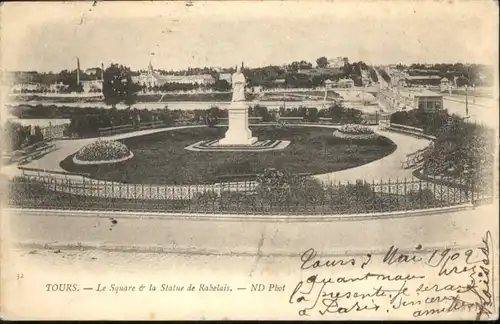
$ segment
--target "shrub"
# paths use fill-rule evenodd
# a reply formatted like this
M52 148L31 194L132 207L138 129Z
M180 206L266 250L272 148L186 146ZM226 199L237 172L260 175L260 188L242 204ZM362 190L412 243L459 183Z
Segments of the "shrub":
M290 186L290 194L288 203L296 205L304 204L309 206L312 205L319 205L324 203L325 194L325 190L323 184L318 180L313 178L307 177L296 177L292 179Z
M324 199L324 187L319 181L313 178L297 176L272 168L264 171L257 179L258 185L256 189L258 201L264 204L281 205L303 205L312 206L323 203Z
M339 185L329 187L326 192L326 196L329 204L336 206L357 207L361 210L366 209L367 205L372 205L373 201L374 194L372 189L368 183L359 182L355 184Z
M414 208L426 208L435 205L436 201L436 199L432 190L428 189L424 189L422 190L413 190L407 193L407 202L410 203L411 207Z
M258 175L256 180L258 184L256 190L258 199L275 203L281 203L285 202L288 195L290 187L289 182L291 176L283 171L278 170L274 168L268 168Z
M441 128L434 143L429 149L423 164L423 174L430 176L446 176L455 178L460 177L469 178L479 182L488 179L492 179L494 158L494 135L492 129L488 129L476 124L468 123L458 120L449 120L451 121Z
M216 192L211 190L207 190L207 191L195 193L192 199L192 202L204 206L208 204L215 204L219 198L219 196Z
M390 118L391 123L404 125L423 129L425 134L436 135L442 127L446 125L450 120L461 120L457 117L449 114L446 110L442 110L430 113L419 109L415 109L408 111L399 111L392 114Z
M47 189L42 183L35 181L22 177L15 177L9 182L9 201L14 204L14 205L34 196L40 196L47 195Z

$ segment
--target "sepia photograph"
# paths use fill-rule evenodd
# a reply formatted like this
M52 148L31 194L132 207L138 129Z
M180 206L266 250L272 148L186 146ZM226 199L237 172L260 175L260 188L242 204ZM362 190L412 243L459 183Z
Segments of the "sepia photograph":
M71 1L8 2L0 4L0 317L6 320L495 320L499 313L499 76L498 1L488 0L326 1Z

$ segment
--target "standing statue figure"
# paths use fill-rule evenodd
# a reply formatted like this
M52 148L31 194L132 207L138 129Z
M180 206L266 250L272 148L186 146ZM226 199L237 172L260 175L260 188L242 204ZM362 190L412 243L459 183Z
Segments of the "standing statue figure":
M246 146L251 145L258 141L257 137L252 137L252 132L249 128L248 113L248 104L245 100L245 91L246 79L241 71L243 67L243 62L241 67L237 67L236 71L232 76L232 101L228 109L228 129L223 139L219 140L218 145L229 145Z
M246 80L242 72L241 73L241 68L239 65L236 72L232 75L232 88L233 92L232 97L232 102L238 102L245 101L245 90Z

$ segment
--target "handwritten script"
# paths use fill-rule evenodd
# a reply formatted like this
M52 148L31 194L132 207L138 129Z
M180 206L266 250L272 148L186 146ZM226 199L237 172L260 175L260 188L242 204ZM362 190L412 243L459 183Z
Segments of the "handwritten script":
M392 245L383 253L341 258L330 258L320 255L312 247L301 255L300 264L304 277L290 293L289 303L298 307L298 315L309 316L315 313L320 315L343 314L347 317L357 315L374 316L384 318L401 316L405 317L410 316L417 319L429 319L433 317L463 318L486 319L491 318L494 305L492 271L492 237L488 230L477 248L463 249L455 249L445 248L424 250L419 244L413 252L405 252Z

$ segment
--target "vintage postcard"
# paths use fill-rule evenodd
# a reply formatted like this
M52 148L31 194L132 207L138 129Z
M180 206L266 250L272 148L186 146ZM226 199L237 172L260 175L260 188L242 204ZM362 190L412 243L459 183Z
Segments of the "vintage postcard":
M498 131L498 1L339 1L11 2L0 5L1 219L0 312L2 319L89 320L261 320L369 320L497 319L499 314Z

